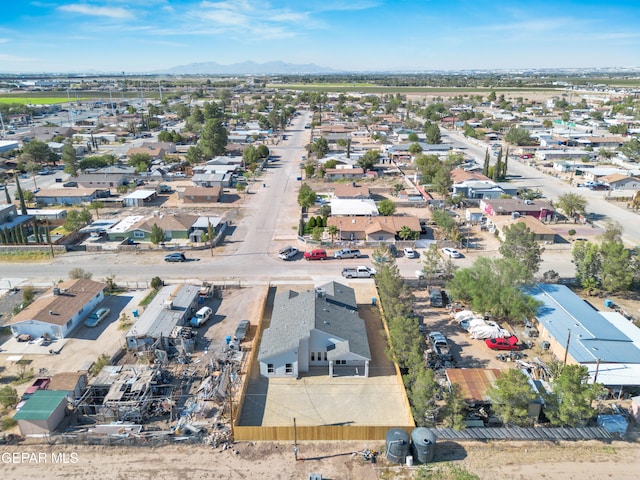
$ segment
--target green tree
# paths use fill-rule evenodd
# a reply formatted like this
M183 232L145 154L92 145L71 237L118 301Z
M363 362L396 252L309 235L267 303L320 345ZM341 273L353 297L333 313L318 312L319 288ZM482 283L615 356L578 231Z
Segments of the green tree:
M497 98L496 93L496 92L492 90L487 97L487 100L490 102L495 102Z
M243 162L246 169L253 165L257 163L259 159L259 155L257 150L253 145L249 145L243 150L242 154Z
M488 177L489 176L490 162L490 156L489 151L487 148L485 151L485 155L482 174Z
M154 223L151 229L150 236L150 240L152 244L157 245L165 241L165 234L164 230L155 223Z
M152 162L152 158L150 154L144 153L135 153L129 157L128 164L136 168L136 172L147 172Z
M577 215L585 213L586 209L587 201L584 196L574 193L566 193L559 196L555 203L556 207L562 211L567 217L576 219Z
M220 119L211 118L206 121L202 130L199 145L205 156L210 158L218 156L225 155L226 151L226 147L228 140L228 134Z
M409 227L405 225L405 226L401 227L400 231L398 233L398 237L402 240L407 240L415 238L417 232L415 232Z
M50 148L46 143L39 140L32 140L25 144L23 148L23 153L31 156L36 163L40 164L45 164L51 161L53 155L54 155Z
M437 399L440 389L438 384L435 379L434 371L419 364L412 369L411 376L411 381L408 387L408 394L414 418L418 426L434 426L439 408L437 403Z
M313 142L311 150L313 151L318 159L321 159L325 157L329 149L327 140L323 137L320 137Z
M529 131L523 128L519 127L513 127L506 133L504 138L506 142L517 145L522 146L532 145L534 142L530 135Z
M407 138L409 142L418 142L419 140L418 134L414 132L410 132Z
M606 241L601 244L599 248L601 269L600 276L601 287L607 292L625 292L631 289L633 282L633 273L630 253L621 242L611 241Z
M75 149L71 143L66 143L63 148L62 155L62 161L64 165L64 172L74 177L78 175L79 164L76 153Z
M368 150L363 156L358 159L357 164L358 166L362 167L365 171L372 170L378 162L380 155L379 151L373 150Z
M66 220L63 227L67 232L71 232L79 229L87 225L92 222L93 218L90 212L85 206L79 209L75 209L68 211Z
M317 226L317 225L312 229L311 236L314 241L319 241L321 240L324 229L322 226Z
M543 395L545 407L545 414L550 421L552 425L576 427L581 425L595 415L595 409L591 406L593 401L603 388L601 384L588 384L589 378L587 366L581 365L567 365L562 368L560 375L551 382L552 391Z
M440 160L437 155L418 155L415 160L416 165L421 175L422 179L422 183L427 184L431 184L437 172L442 169L442 164Z
M455 272L452 279L447 284L447 290L454 299L468 303L473 311L488 312L499 318L517 321L532 317L540 304L532 297L523 292L522 288L531 276L526 270L525 265L511 258L500 258L494 259L480 256L471 267L460 269Z
M438 144L442 143L440 127L436 124L428 122L425 127L426 143L429 144Z
M333 245L334 239L339 233L339 230L337 226L335 225L331 225L327 228L327 232L330 236L331 238L331 242Z
M96 214L96 218L100 219L99 214L99 210L104 207L104 205L102 201L98 200L94 200L89 204L89 208L95 210Z
M427 282L427 286L430 286L433 280L438 273L440 268L441 259L436 243L431 243L427 249L422 252L423 260L424 265L423 270L424 275Z
M78 267L71 269L68 273L69 279L91 279L92 277L92 273L88 272L83 269L79 267Z
M456 430L461 430L465 428L464 417L464 412L466 408L466 404L462 398L461 389L458 384L454 383L445 393L444 397L445 405L443 409L443 422L446 427L453 428Z
M24 215L28 215L24 194L19 181L19 177L18 173L14 173L14 178L16 182L16 192L18 196L20 202L20 206L21 214Z
M596 287L599 282L597 280L600 276L601 268L601 259L598 245L592 242L579 241L574 243L572 254L573 260L576 267L576 277L583 287L587 289L587 285L593 286L594 281Z
M640 162L640 141L636 138L632 138L623 144L618 150L630 160L634 162Z
M421 146L417 142L412 144L411 144L408 151L411 155L415 156L422 153L423 150Z
M453 182L450 171L447 168L443 167L437 171L432 180L432 186L436 192L443 196L446 199L449 194L451 188L453 184Z
M16 389L8 385L4 385L0 390L0 404L5 408L11 408L17 405L19 398Z
M394 214L396 210L396 206L394 202L389 199L385 199L378 202L378 212L383 216L387 216L392 215Z
M196 165L201 163L205 161L206 157L203 151L199 146L195 145L190 147L187 151L186 156L186 160L192 165Z
M303 183L299 190L297 200L299 205L305 210L314 204L317 197L316 192L312 190L309 184Z
M270 153L269 149L266 145L262 144L256 148L259 158L263 159L269 157Z
M489 389L487 393L491 401L492 407L497 416L501 419L504 424L512 424L520 426L531 426L532 420L528 415L528 407L536 398L536 394L532 389L527 377L519 368L512 368L504 371L497 378L495 382Z
M524 264L530 276L527 280L529 281L533 279L534 274L538 272L542 259L541 257L544 250L539 243L535 241L535 234L522 222L517 222L509 226L503 228L505 239L499 249L500 253L506 258L510 258L515 260Z
M607 221L605 226L605 230L600 236L603 242L615 242L622 243L623 228L621 224L615 221Z

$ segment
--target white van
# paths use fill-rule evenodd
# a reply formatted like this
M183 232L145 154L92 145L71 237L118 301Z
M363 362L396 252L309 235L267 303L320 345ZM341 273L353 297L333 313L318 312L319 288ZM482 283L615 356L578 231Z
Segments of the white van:
M197 311L195 315L190 322L190 326L195 327L199 327L206 323L212 315L212 309L209 307L203 307Z

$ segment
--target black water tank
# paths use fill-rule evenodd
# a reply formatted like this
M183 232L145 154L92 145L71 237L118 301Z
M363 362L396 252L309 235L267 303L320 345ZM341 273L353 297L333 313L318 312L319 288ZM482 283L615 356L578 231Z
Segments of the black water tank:
M405 430L395 428L397 429L390 429L386 435L386 459L392 462L401 464L405 462L406 457L409 453L410 447L410 436Z

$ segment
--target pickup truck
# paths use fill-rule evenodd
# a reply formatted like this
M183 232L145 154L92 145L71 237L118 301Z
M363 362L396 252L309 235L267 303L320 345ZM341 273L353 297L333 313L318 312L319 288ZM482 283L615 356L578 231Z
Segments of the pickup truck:
M43 390L47 388L50 382L50 378L46 377L40 377L35 380L32 385L27 388L23 394L22 399L25 400L38 390Z
M372 268L364 266L360 266L353 268L344 268L342 271L342 276L346 278L371 278L376 274L376 270Z
M339 250L334 253L334 258L338 259L353 258L358 258L361 256L361 252L359 250L355 249L344 248Z
M428 337L432 349L434 353L439 359L444 360L451 360L452 356L449 345L446 338L442 333L438 332L431 332Z

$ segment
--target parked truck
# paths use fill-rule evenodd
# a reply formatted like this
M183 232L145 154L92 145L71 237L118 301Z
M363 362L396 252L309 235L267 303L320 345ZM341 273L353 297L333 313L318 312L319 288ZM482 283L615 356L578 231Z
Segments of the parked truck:
M343 268L342 273L343 277L348 278L371 278L376 274L376 270L372 268L364 266L357 266L359 267Z
M334 258L338 259L353 258L358 258L362 255L361 254L360 250L356 249L344 248L339 250L334 253Z
M438 332L431 332L429 335L429 341L432 349L435 355L441 360L451 360L452 356L448 342L446 338L442 333Z

